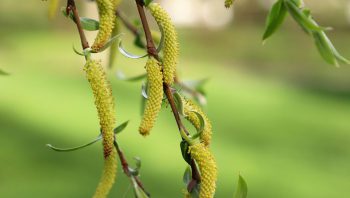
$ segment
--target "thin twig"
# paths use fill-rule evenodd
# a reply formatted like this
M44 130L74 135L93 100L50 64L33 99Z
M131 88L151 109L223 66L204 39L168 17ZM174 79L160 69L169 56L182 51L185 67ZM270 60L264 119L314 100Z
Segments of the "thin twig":
M159 61L160 60L154 43L153 40L145 13L144 8L144 4L142 0L135 0L137 5L138 12L142 23L145 34L147 46L147 51L149 55L153 57ZM167 83L163 83L163 89L168 101L170 105L175 119L179 130L183 130L188 134L189 134L182 122L177 109L172 92L171 93L171 88ZM193 159L192 159L190 164L192 171L192 179L197 182L200 183L201 179L198 169Z

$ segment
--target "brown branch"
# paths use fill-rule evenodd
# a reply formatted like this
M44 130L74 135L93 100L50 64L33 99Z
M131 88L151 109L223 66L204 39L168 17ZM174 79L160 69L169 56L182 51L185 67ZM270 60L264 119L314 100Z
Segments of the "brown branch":
M73 14L74 20L76 24L79 34L81 42L82 48L85 49L89 48L89 45L87 40L83 29L81 24L78 11L76 7L75 2L74 0L67 0L67 5L66 10L68 15L72 10ZM140 188L149 196L150 194L145 190L143 185L139 178L138 177L131 174L129 169L129 165L124 155L117 142L115 138L114 139L114 145L116 149L123 168L124 173L129 177L133 177L137 183Z
M142 23L146 38L147 46L147 51L149 55L160 61L151 33L145 13L144 8L144 4L142 0L135 0L137 5L138 12ZM182 122L178 111L175 103L173 95L171 91L171 87L167 83L163 83L163 89L168 101L170 105L175 119L178 127L179 131L184 130L187 135L189 135L188 131L187 131ZM190 164L192 171L192 181L193 179L195 183L196 182L200 183L201 179L198 169L193 159L192 159ZM189 189L191 191L192 189L193 188Z

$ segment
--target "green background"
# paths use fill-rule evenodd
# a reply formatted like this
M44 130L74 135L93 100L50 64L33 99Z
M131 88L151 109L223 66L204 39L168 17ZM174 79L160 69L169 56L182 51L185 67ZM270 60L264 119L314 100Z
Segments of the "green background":
M203 28L179 29L181 51L179 68L181 79L192 79L211 78L205 87L208 94L208 105L205 109L213 124L213 137L212 150L217 159L219 173L216 197L233 197L239 173L247 180L249 191L248 196L252 198L327 198L332 197L347 198L350 193L350 121L350 68L345 65L339 68L326 65L318 54L311 40L290 19L277 34L262 47L261 41L264 25L262 20L246 19L242 13L236 17L236 23L223 30L212 31ZM102 170L103 161L101 144L97 143L85 149L70 153L58 153L48 149L44 144L51 143L58 146L67 147L83 144L96 137L99 129L97 116L92 94L83 72L84 58L73 54L72 45L79 46L79 38L72 23L60 16L53 21L48 21L46 15L46 3L39 1L25 3L2 0L0 4L0 67L12 75L0 77L0 197L89 197L93 194ZM182 197L183 184L182 177L186 165L181 156L179 146L180 138L169 107L163 108L151 136L144 138L139 135L137 130L140 119L140 98L141 82L124 82L117 79L114 70L109 73L115 98L118 124L130 119L130 124L124 132L117 136L120 145L131 163L134 155L142 158L141 178L152 197ZM335 22L335 30L329 34L345 57L350 57L349 27L343 24L346 18L339 17ZM131 60L119 55L115 66L131 76L143 73L144 60ZM126 194L129 184L119 165L117 180L110 197L133 197L132 191ZM145 53L132 47L132 38L126 30L127 35L124 42L128 49L137 54ZM318 13L322 23L322 14Z

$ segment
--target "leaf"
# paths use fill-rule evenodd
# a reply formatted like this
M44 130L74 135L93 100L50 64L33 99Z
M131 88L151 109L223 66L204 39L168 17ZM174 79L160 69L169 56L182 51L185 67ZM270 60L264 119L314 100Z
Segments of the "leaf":
M139 186L136 181L134 177L131 177L131 179L133 186L134 191L136 198L149 198L149 197Z
M296 21L303 27L301 28L305 28L310 31L321 31L325 29L326 28L323 28L314 23L313 22L310 16L308 16L303 12L301 8L297 7L291 0L284 0L285 6L287 7L289 12L294 19Z
M142 95L141 96L141 100L140 111L140 115L143 115L145 107L146 102L146 98Z
M142 87L141 90L142 88L141 92L142 96L146 99L148 99L148 93L147 95L148 91L148 83L144 83L143 85L142 83Z
M88 31L95 31L99 29L99 21L97 21L97 20L85 17L80 17L80 19L83 29L87 30Z
M181 96L178 92L176 92L173 94L177 107L177 109L180 114L180 115L184 116L185 114L184 109L184 105L183 100Z
M198 129L196 134L191 137L192 140L193 138L193 140L199 137L203 131L205 126L205 121L203 115L196 111L190 111L196 114L200 122L200 128Z
M144 79L148 76L147 75L145 72L145 74L137 75L139 76L130 77L126 77L124 73L120 70L118 70L116 74L118 79L121 80L125 81L134 82Z
M287 12L287 10L283 2L283 0L278 0L273 6L267 18L265 32L263 36L263 41L264 41L268 38L274 33L276 32L283 22L286 16Z
M5 75L3 76L8 75L10 74L6 72L1 69L0 70L0 75Z
M180 144L181 152L184 160L190 165L191 163L191 157L188 151L189 147L189 143L187 141L183 140L182 140Z
M146 6L147 6L154 0L144 0L145 7Z
M95 31L99 29L99 21L97 21L97 20L85 17L81 17L79 18L83 29L89 31ZM69 17L74 23L74 16L73 12L70 12L68 16L68 13L66 12L66 8L62 8L61 10L63 14L65 17Z
M138 157L134 157L135 162L136 166L135 168L128 167L128 168L130 172L133 176L139 176L139 174L141 167L141 159Z
M119 34L115 36L108 40L104 46L97 51L93 51L93 53L97 53L102 52L112 45L115 41L116 42L117 39L123 35L123 33Z
M118 48L120 53L129 58L134 59L138 59L143 58L148 56L148 54L142 55L135 55L131 53L130 53L124 49L123 44L122 46L122 41L120 41L119 44Z
M335 65L338 65L337 60L333 53L333 51L329 44L329 43L325 38L325 36L323 32L313 32L312 34L315 41L315 43L320 54L327 63Z
M247 189L247 184L243 177L240 175L239 174L238 186L237 184L236 192L234 196L234 198L245 198L247 197L248 187Z
M122 132L127 126L129 122L130 121L127 121L121 124L117 127L114 129L114 134L118 134Z
M60 148L50 145L52 144L50 144L45 145L55 151L62 152L68 152L78 150L84 148L93 144L102 139L102 137L100 134L98 137L90 142L80 146L69 148Z
M142 40L142 38L141 34L137 34L135 37L134 41L134 45L137 47L142 48L140 49L145 49L145 46Z
M86 55L82 52L79 52L75 47L73 44L72 48L73 46L73 50L77 55L84 56Z
M184 173L183 177L183 181L185 185L189 185L188 184L192 179L192 172L190 166L187 166L187 167Z

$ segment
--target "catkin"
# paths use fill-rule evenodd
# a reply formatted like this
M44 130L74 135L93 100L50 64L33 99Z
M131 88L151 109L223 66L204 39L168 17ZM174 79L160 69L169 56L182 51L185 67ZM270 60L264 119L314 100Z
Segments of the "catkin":
M100 21L99 27L99 31L92 46L91 47L93 51L99 51L106 43L111 36L112 30L113 30L116 16L115 13L115 8L116 0L96 0L98 8L99 16L99 23Z
M144 114L139 128L139 132L144 136L149 134L156 120L161 107L163 96L163 82L162 80L163 78L160 65L156 59L152 57L150 57L147 62L145 68L147 73L148 83L149 88L148 91L148 98L146 102L145 107Z
M84 68L85 73L86 71L86 76L89 82L94 95L96 108L97 108L103 142L103 146L104 156L105 160L103 173L96 191L94 198L104 198L109 192L113 184L115 179L117 162L116 161L116 151L114 147L114 134L113 130L115 125L115 119L114 100L112 95L112 91L103 68L100 61L92 60L88 60Z
M194 112L196 112L202 116L204 120L204 127L200 137L201 142L208 146L210 145L212 134L212 127L211 123L209 119L199 106L195 104L191 101L187 99L184 99L184 112L186 116L184 117L190 122L191 122L194 127L198 130L200 129L200 121L196 113Z
M215 160L208 147L201 143L196 143L198 144L191 145L189 148L189 152L192 158L196 161L200 171L201 175L200 191L199 196L201 198L213 198L215 193L217 176L217 168Z
M235 0L225 0L225 6L226 8L230 8L232 5L234 1Z
M155 3L151 3L148 7L152 15L155 19L157 23L157 24L163 28L164 37L163 66L164 82L170 85L173 84L174 80L174 76L176 71L176 66L178 59L179 51L179 47L176 30L175 29L169 16L167 13L159 4Z

